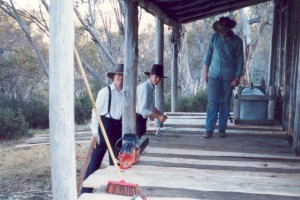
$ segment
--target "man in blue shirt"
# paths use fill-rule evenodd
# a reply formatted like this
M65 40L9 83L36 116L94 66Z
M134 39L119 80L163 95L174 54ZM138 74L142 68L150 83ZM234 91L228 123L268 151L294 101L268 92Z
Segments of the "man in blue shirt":
M230 109L230 104L233 88L239 85L240 77L241 77L244 64L243 49L243 44L242 39L233 33L232 28L236 27L236 22L228 17L221 17L218 21L214 22L213 27L215 32L211 37L208 48L205 54L203 76L208 85L208 99L207 110L206 131L203 135L204 138L208 138L212 137L217 119L219 113L218 121L219 137L225 137L226 135L227 122Z
M152 67L151 72L144 72L144 74L150 77L144 82L139 85L138 85L137 89L136 108L136 113L137 111L136 118L137 122L136 123L137 135L140 139L146 132L146 126L147 118L149 117L153 118L157 118L161 123L166 121L167 117L160 111L155 107L154 106L153 92L155 88L155 86L159 84L161 78L166 78L163 73L163 66L158 64L154 64Z

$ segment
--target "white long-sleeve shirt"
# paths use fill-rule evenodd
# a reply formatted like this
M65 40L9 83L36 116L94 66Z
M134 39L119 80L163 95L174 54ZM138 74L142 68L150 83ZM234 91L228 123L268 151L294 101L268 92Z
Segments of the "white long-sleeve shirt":
M98 93L96 101L96 105L100 116L104 115L109 118L117 119L118 120L120 119L122 114L123 90L119 92L116 88L113 82L110 86L111 90L111 99L110 114L108 114L108 110L109 92L108 87L102 88ZM92 116L90 128L91 128L93 134L99 133L98 132L98 122L96 114L93 108L92 112Z
M155 88L153 84L151 82L149 78L148 80L138 85L137 90L136 107L136 111L137 113L142 115L145 119L146 118L153 113L153 92Z

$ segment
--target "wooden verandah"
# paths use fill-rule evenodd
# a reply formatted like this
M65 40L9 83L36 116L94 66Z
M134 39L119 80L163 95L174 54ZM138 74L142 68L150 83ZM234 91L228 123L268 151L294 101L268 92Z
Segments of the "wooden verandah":
M155 136L155 128L149 128L145 137L150 137L150 143L136 165L122 173L126 181L139 184L143 193L152 200L167 199L279 199L300 199L300 157L295 157L286 139L286 131L282 131L282 126L261 126L237 125L229 123L228 135L225 139L218 137L217 133L210 139L204 139L201 134L204 130L205 113L168 113L169 119L164 128L160 130L160 136ZM86 180L82 185L97 189L96 193L80 195L79 200L109 199L114 200L130 199L128 197L108 194L104 192L108 180L118 180L114 166L110 166L97 171Z
M300 61L299 30L300 21L298 15L300 4L298 0L275 0L273 35L268 86L274 85L278 88L277 95L281 97L282 105L281 109L282 113L281 120L287 133L279 136L273 133L262 139L263 134L261 129L259 134L253 134L254 127L245 136L240 133L239 137L229 131L229 136L224 141L219 138L207 141L202 139L199 135L179 131L179 135L166 131L166 135L173 135L163 143L151 144L149 150L158 146L165 149L163 153L159 150L154 157L159 157L160 153L169 155L170 145L177 145L175 150L190 149L180 154L194 156L200 155L209 160L213 158L224 158L237 159L238 163L243 163L248 159L254 162L261 161L266 162L272 160L272 166L278 158L285 167L274 167L287 169L285 173L271 172L251 172L244 181L237 185L231 185L232 189L227 191L239 194L249 194L245 190L252 187L251 191L256 191L256 195L270 195L277 198L299 198L299 174L294 171L299 169L298 163L299 159L291 154L291 149L286 143L284 148L275 141L289 135L292 140L294 152L299 156L300 146ZM71 22L73 1L52 0L50 7L50 25L49 76L50 132L51 137L52 187L53 199L76 199L75 155L73 135L74 127L74 58L73 54L74 46L74 26ZM141 6L156 16L157 26L155 62L163 65L163 22L174 28L174 35L178 33L181 23L186 23L228 11L263 2L269 0L223 0L219 1L203 0L186 1L182 0L152 0L142 1L124 0L126 8L125 21L125 30L124 87L125 99L123 113L123 133L135 132L135 92L137 76L138 56L138 22L138 6ZM172 65L172 109L176 110L177 66L177 43L172 43L174 49ZM217 184L213 193L219 193L224 186L229 187L232 179L222 182L218 182L228 175L226 170L214 176ZM163 111L163 82L156 91L157 100L156 106ZM210 182L212 176L197 181L191 182L189 186L199 185L199 191L208 191L203 187ZM215 146L236 156L234 157L227 155L212 157L210 153L217 151ZM188 174L190 178L197 174L209 175L213 171L201 171L201 164L197 164L199 169ZM245 156L249 155L265 153L270 144L272 148L265 158ZM238 180L244 172L242 171L240 175L234 174L234 181ZM168 179L163 178L162 182L165 186L169 185ZM196 155L190 154L192 147L196 151ZM227 149L228 142L232 142L231 149ZM204 151L210 154L204 155L200 153ZM253 142L243 146L244 142ZM154 192L151 184L150 193ZM203 144L198 146L196 140ZM174 189L173 193L182 190ZM289 168L297 165L297 169ZM232 154L239 151L240 155ZM175 180L180 184L182 180ZM186 162L185 157L181 163ZM150 168L154 170L153 163ZM114 199L112 197L103 199ZM253 152L243 152L248 150ZM130 178L140 176L130 176ZM181 192L187 194L190 192Z

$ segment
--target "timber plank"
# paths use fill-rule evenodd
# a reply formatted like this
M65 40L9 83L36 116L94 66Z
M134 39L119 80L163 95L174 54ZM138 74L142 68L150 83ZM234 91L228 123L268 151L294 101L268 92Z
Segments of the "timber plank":
M102 200L100 199L107 200L129 200L130 198L131 197L119 195L108 194L102 193L89 193L91 194L86 193L82 195L81 195L79 199L77 200ZM191 198L187 198L165 197L151 197L151 200L198 200L200 199Z
M243 129L233 129L236 127L229 127L231 128L226 131L227 133L244 134L262 134L260 135L268 134L275 135L280 134L278 135L282 134L286 135L287 133L286 131L278 130L249 130L245 128ZM183 127L184 128L176 127L163 127L158 131L165 133L171 133L169 134L177 133L181 133L185 135L187 135L190 133L194 133L201 134L205 131L205 127L201 128ZM157 131L158 127L148 127L147 130L148 133L152 133Z
M159 157L159 155L148 156L147 153L146 153L141 156L139 163L144 162L142 161L149 162L158 162L158 163L162 162L178 164L182 163L186 165L192 164L195 165L207 165L216 166L237 167L258 168L269 169L290 169L299 170L300 173L300 162L294 163L296 162L283 162L261 161L244 161L222 160L218 160L216 157L215 160L205 160L177 157ZM293 179L295 175L291 174L291 178Z
M164 187L180 189L184 189L206 191L217 191L236 192L262 194L268 194L300 197L300 177L299 175L292 179L288 177L284 174L280 177L275 176L270 173L248 173L225 170L227 171L207 170L197 169L177 168L146 166L134 166L127 170L121 172L125 180L130 183L136 183L143 187ZM83 186L86 187L99 188L105 186L109 180L118 180L115 169L112 165L102 170L98 170L84 181Z
M204 156L217 157L226 157L253 158L273 159L288 160L295 160L300 161L300 157L293 156L291 153L290 156L285 156L270 154L257 154L253 153L235 152L214 151L212 150L191 149L185 149L171 148L151 147L152 148L147 148L146 151L148 153L153 153L160 154L165 153L163 154L186 155Z
M205 126L206 119L190 119L192 118L186 119L173 119L171 118L164 122L164 126L167 127L194 127L192 128L199 127L204 128ZM275 130L282 131L283 129L284 128L280 125L239 125L231 123L228 123L228 129L237 129L256 130Z

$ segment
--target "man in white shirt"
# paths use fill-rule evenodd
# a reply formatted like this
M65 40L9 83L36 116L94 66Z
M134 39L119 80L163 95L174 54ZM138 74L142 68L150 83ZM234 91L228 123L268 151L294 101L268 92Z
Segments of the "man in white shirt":
M136 115L136 121L137 135L140 139L146 132L146 126L147 118L149 117L153 118L157 118L161 123L166 121L167 117L161 112L156 108L154 106L153 92L155 88L156 84L157 86L161 79L162 78L166 78L163 73L163 66L158 64L154 64L152 67L151 72L144 72L149 78L144 82L140 84L137 88L136 109L137 114Z
M98 93L96 101L96 105L105 129L109 140L112 147L114 147L117 140L122 137L122 120L121 120L123 96L123 74L124 64L118 64L113 67L112 71L107 73L107 76L112 79L113 79L113 83L107 87L102 88ZM92 112L91 126L90 127L92 131L93 135L97 137L97 144L93 150L90 162L86 173L84 179L100 168L103 158L107 150L107 147L94 110ZM93 190L93 188L82 188L80 193L91 193ZM110 165L114 165L110 155L109 154L109 159Z

